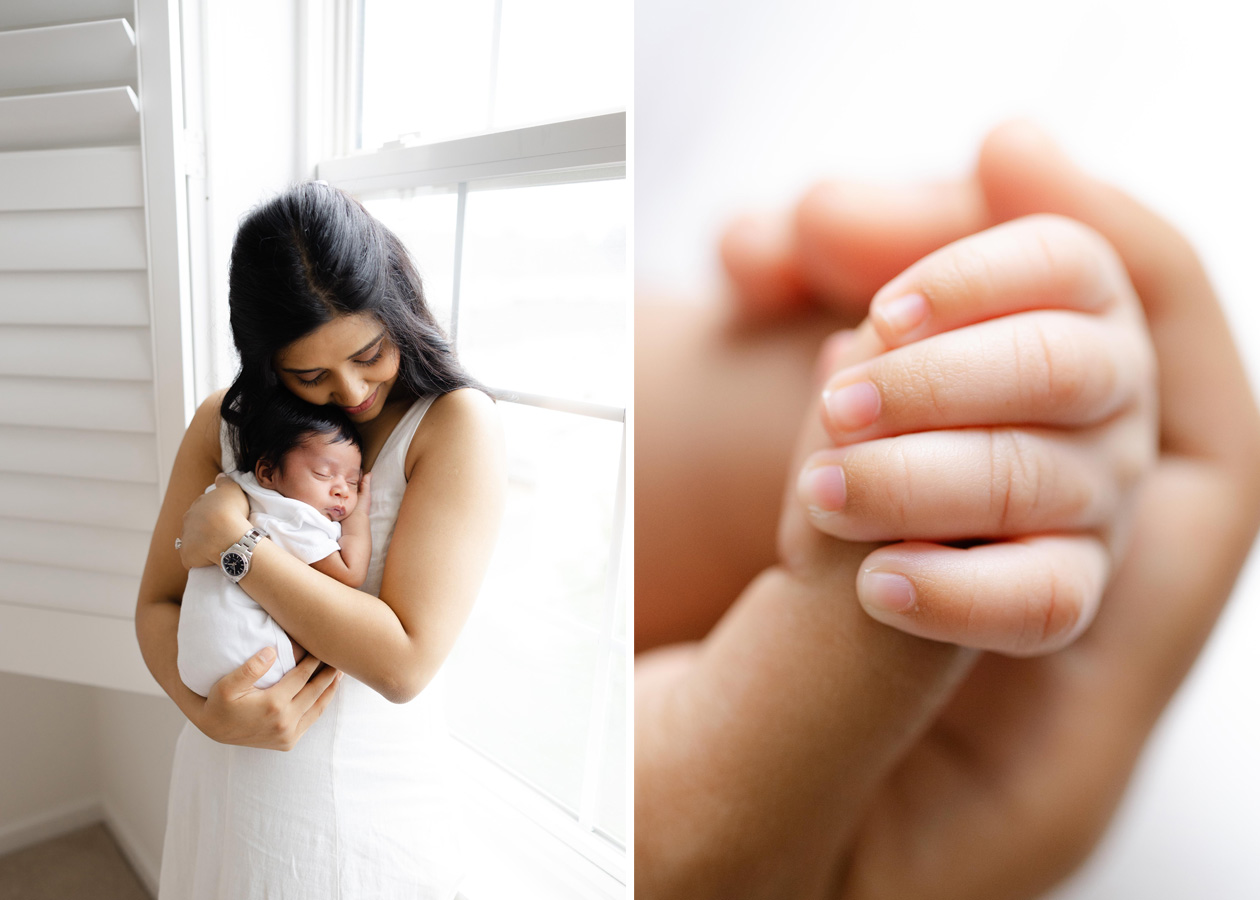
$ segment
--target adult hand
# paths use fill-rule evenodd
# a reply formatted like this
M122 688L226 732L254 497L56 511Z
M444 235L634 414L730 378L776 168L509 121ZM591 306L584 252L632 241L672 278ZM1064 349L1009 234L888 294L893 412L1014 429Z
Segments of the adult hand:
M183 517L179 552L181 564L187 569L219 565L219 555L234 543L251 528L248 518L249 508L248 499L243 490L228 476L222 473L215 477L215 489L196 498Z
M308 654L275 684L265 689L254 688L254 684L270 667L275 657L275 648L265 648L237 669L221 678L212 688L196 724L201 731L216 742L250 747L286 751L291 750L306 731L319 717L332 699L342 676L336 669L326 666L312 677L321 661Z

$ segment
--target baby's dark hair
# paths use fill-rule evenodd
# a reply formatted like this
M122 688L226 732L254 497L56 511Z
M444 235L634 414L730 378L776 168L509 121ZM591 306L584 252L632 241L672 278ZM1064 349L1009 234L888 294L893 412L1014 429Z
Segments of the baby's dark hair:
M348 441L362 452L361 439L353 423L340 408L333 406L316 406L300 400L281 387L269 392L265 402L254 409L235 430L233 443L237 453L238 471L253 472L260 460L266 460L277 466L281 465L284 456L314 434L329 436L335 442Z

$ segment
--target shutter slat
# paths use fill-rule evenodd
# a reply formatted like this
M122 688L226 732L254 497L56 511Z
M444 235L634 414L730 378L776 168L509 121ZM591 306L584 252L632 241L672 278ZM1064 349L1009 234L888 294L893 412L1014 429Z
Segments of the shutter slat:
M81 378L112 380L147 380L151 377L149 332L147 328L106 328L43 326L0 326L0 375Z
M73 422L77 428L111 431L154 433L155 429L152 386L148 383L95 381L72 379L24 378L0 376L0 425L42 426L56 428Z
M72 475L79 477L151 485L157 484L156 451L153 434L77 430L65 428L40 428L0 425L0 471L17 474Z
M134 82L136 69L136 53L134 33L125 18L116 18L102 21L83 22L0 32L0 91L13 92L34 89L96 83L126 84Z
M144 211L140 209L98 209L94 210L77 210L0 213L0 271L27 270L137 270L146 268L146 241Z
M54 5L45 0L5 0L0 5L0 29L30 28L71 21L110 19L118 17L130 17L134 15L134 0L60 0Z
M0 183L5 187L0 193L0 211L142 207L144 202L141 153L138 146L120 146L0 153Z
M135 92L127 86L40 94L0 97L0 150L21 150L131 143L139 141L139 107Z
M151 530L157 518L158 505L155 490L150 487L117 482L96 481L91 479L50 476L14 475L0 472L0 496L4 496L11 509L22 510L22 517L38 521L144 530Z
M139 578L10 562L0 560L0 602L117 617L134 617L139 585Z
M68 325L147 326L149 321L147 276L143 271L126 271L114 272L87 271L79 272L0 272L0 325Z
M0 518L0 561L58 567L125 576L136 579L141 576L148 549L149 535L145 532L111 528L81 526L21 519Z

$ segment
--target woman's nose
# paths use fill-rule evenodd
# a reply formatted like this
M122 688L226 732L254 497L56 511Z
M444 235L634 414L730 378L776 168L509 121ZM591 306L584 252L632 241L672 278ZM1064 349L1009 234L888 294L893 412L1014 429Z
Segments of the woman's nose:
M339 377L332 395L332 401L337 405L347 408L352 408L359 405L366 399L366 384L358 379L343 376Z

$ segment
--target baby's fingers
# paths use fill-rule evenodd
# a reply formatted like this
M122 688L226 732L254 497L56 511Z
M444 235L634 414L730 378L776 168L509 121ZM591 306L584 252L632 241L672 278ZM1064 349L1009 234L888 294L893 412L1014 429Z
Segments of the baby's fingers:
M1017 656L1029 656L1052 652L1070 644L1092 621L1110 573L1110 559L1100 540L1088 535L1046 535L961 549L926 543L893 544L872 552L863 562L856 582L860 603L871 617L902 631L925 638Z
M879 290L870 307L870 322L889 348L993 318L1036 309L1061 309L1103 314L1121 306L1134 313L1140 307L1122 263L1113 248L1095 231L1072 220L1051 214L1025 217L953 243L920 260Z
M1153 442L1143 435L1140 421L1131 417L1101 428L1073 435L1051 429L967 429L918 433L819 451L807 458L798 481L798 494L816 528L834 537L850 541L925 540L934 541L1008 537L1037 533L1107 529L1154 455Z
M1076 427L1100 423L1153 395L1154 363L1141 329L1120 327L1116 322L1075 312L1050 310L1020 313L946 332L893 350L832 375L823 392L823 422L837 444L934 429L1019 424Z

